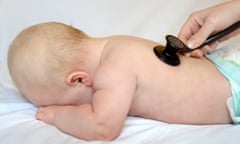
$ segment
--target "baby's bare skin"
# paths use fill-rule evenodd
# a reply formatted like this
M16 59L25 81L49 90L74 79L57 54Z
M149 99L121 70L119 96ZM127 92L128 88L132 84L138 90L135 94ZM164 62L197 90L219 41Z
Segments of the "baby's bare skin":
M55 125L64 131L80 138L93 139L100 138L91 134L96 127L88 121L83 120L86 115L95 119L101 119L100 122L106 121L103 125L112 129L105 136L111 133L114 139L120 133L127 115L136 116L172 123L197 124L217 124L230 123L231 121L226 105L227 98L231 96L231 92L229 84L226 78L218 71L213 63L204 58L199 59L181 56L181 65L176 67L167 65L158 59L153 52L153 47L159 44L154 42L137 38L125 36L117 36L107 38L107 42L102 51L100 63L93 75L93 91L92 104L85 107L67 107L55 106L48 108L40 109L37 117L46 122ZM88 125L87 129L80 129L84 126ZM76 131L83 132L76 136ZM107 137L100 137L101 140ZM80 109L85 109L83 113ZM98 116L93 117L94 113ZM75 119L79 116L79 120Z
M136 75L137 83L136 89L131 107L128 115L135 115L167 122L174 123L207 124L206 123L227 123L231 122L226 105L226 99L231 96L231 92L229 84L225 77L217 70L214 64L204 58L199 59L181 56L181 65L176 67L167 65L158 59L154 54L152 49L157 44L151 42L133 38L125 37L119 37L112 40L114 44L109 46L115 48L114 53L116 53L110 61L119 60L124 63L132 66L132 72ZM117 57L119 53L123 54L125 58ZM121 43L120 47L117 43Z

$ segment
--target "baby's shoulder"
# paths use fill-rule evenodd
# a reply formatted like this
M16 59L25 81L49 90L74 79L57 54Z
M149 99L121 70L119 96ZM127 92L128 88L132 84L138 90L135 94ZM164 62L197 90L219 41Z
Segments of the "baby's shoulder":
M151 50L154 46L159 45L159 44L153 41L139 37L123 35L119 35L117 36L113 36L109 37L109 39L106 45L105 46L105 52L107 53L111 53L111 55L118 56L124 56L126 59L126 56L132 56L140 54L143 52L145 52L147 50Z
M133 36L127 35L117 35L113 36L110 36L109 39L109 43L116 44L116 45L128 47L134 45L142 45L142 46L147 44L152 45L156 45L157 43L151 40L140 37Z

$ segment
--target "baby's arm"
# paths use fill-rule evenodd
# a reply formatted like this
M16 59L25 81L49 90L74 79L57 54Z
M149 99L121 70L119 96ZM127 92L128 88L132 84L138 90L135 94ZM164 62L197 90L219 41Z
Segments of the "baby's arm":
M94 84L96 88L96 91L93 96L92 104L85 104L77 106L51 106L44 108L40 108L38 113L37 118L55 126L64 132L74 136L82 139L93 140L111 140L118 136L123 126L131 104L133 98L133 94L136 86L136 82L135 77L124 72L120 70L117 70L113 73L105 69L101 69L96 77L96 81Z

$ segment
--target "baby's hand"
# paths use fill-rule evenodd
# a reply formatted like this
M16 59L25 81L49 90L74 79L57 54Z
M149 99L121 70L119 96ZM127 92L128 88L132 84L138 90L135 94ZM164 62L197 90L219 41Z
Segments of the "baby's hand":
M36 117L37 119L43 121L48 124L54 125L54 120L56 109L57 111L59 107L57 106L49 106L47 107L40 107L37 112Z

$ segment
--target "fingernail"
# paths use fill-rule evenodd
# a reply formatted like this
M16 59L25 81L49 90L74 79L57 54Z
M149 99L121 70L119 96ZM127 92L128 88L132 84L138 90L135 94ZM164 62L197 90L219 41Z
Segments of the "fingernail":
M36 117L37 119L41 119L42 117L42 113L37 113Z
M193 49L195 44L194 41L189 41L187 44L188 47L192 49Z
M200 51L197 52L198 57L202 57L203 55L204 54Z

